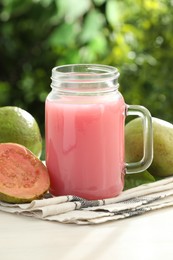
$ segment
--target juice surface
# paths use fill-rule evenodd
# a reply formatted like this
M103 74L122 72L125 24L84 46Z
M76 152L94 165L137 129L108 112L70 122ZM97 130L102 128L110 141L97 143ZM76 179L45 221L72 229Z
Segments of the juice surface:
M66 99L58 101L47 98L46 103L46 163L49 171L51 182L50 192L55 195L74 195L89 199L103 199L118 195L122 191L124 182L124 134L125 104L122 95L117 95L111 99L103 97L91 97L86 99L85 97L76 97L70 103Z

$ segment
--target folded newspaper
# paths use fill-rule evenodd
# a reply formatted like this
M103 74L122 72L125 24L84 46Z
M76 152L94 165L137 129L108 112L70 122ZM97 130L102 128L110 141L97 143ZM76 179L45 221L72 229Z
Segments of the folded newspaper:
M90 224L97 224L121 219L139 215L146 213L150 211L155 210L166 207L173 206L173 177L169 177L152 183L142 185L122 192L119 196L113 198L98 200L89 201L73 195L65 196L54 197L47 193L44 199L39 200L35 200L30 203L20 204L12 204L0 202L0 210L6 212L28 216L38 218L44 220L55 221L63 223Z

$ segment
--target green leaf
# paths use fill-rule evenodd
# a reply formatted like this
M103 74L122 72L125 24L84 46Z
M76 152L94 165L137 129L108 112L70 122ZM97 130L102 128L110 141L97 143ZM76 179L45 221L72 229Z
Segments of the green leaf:
M113 0L111 0L107 2L106 7L106 17L109 23L112 27L114 27L120 23L120 21L121 11L120 6L118 2Z
M148 171L144 171L144 172L132 174L126 174L125 177L124 190L130 189L131 188L136 187L143 184L150 183L156 181L156 180Z
M80 39L81 37L82 42L85 42L89 41L97 36L98 32L100 35L100 31L103 26L105 22L105 18L104 17L101 13L96 10L92 10L92 11L88 13L85 19L85 20L81 34Z
M64 16L66 21L73 22L78 18L83 15L89 10L91 3L91 1L89 0L81 0L83 1L77 0L56 0L57 10L58 8L59 17L63 18Z
M49 37L49 40L48 38L49 43L52 47L56 47L60 45L64 46L64 45L66 46L74 43L76 35L76 31L75 28L76 26L72 24L66 24L68 23L64 24L63 24L55 29Z

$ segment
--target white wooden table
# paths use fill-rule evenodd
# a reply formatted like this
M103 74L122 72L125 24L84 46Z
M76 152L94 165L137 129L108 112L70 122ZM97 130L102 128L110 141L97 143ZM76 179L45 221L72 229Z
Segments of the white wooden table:
M59 260L107 260L111 259L122 260L168 260L173 260L173 207L152 212L139 216L117 221L107 223L99 225L91 225L81 226L73 224L63 224L45 221L23 216L13 215L8 213L0 212L0 260Z

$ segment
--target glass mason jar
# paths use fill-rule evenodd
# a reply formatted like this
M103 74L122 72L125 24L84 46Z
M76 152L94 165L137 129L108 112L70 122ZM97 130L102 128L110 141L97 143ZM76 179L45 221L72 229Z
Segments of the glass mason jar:
M75 65L66 65L53 68L52 75L51 91L46 98L45 111L46 160L51 182L50 191L54 196L63 195L76 195L90 200L95 199L102 199L117 196L123 190L124 184L124 175L127 173L135 173L143 171L148 168L152 161L152 122L150 113L145 107L137 105L127 105L118 89L119 86L118 81L119 73L117 69L111 66L91 64L77 64ZM144 141L144 152L143 157L139 162L129 163L125 163L124 130L126 115L136 115L141 117L143 121Z

